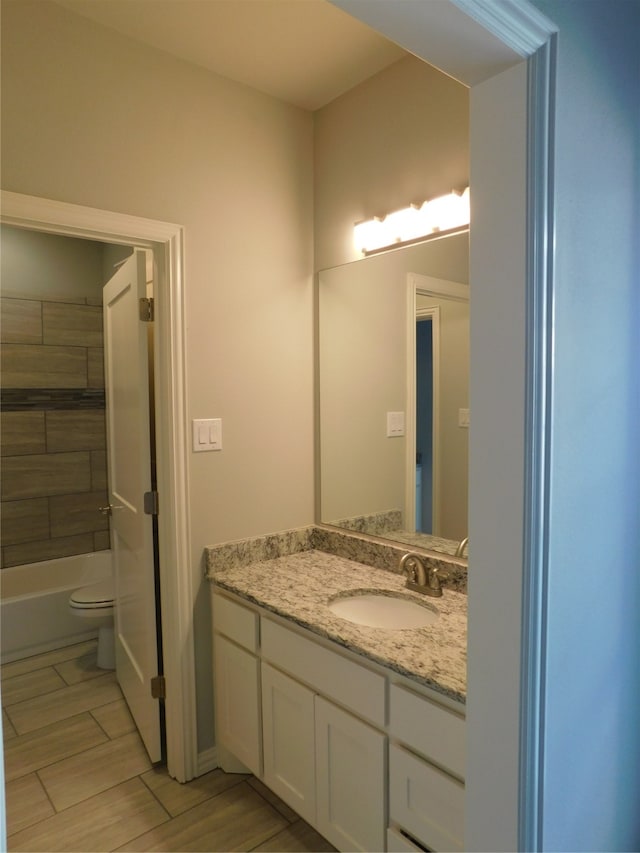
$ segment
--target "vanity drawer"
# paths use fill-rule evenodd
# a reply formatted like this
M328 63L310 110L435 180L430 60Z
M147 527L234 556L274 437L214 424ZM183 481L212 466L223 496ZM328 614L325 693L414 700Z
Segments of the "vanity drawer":
M263 658L323 694L368 720L380 726L385 726L385 678L310 640L263 617L261 625L261 645Z
M390 731L393 736L441 767L463 780L465 776L465 718L400 685L394 684L390 688Z
M213 628L214 632L223 634L245 649L255 653L258 647L258 614L251 610L213 591Z
M408 837L395 828L387 828L387 848L388 853L419 853L428 849L423 846L419 846Z
M398 824L430 850L464 850L464 784L398 746L392 745L389 754L389 798L390 820Z

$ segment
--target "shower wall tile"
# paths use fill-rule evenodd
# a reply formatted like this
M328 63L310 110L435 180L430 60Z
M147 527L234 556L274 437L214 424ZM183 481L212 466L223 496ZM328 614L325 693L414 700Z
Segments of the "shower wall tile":
M51 411L46 412L46 435L47 449L49 453L54 453L79 450L98 450L106 447L105 410L91 410Z
M93 549L93 537L91 533L74 536L43 540L44 541L26 543L22 545L8 546L4 550L4 566L7 567L60 558L77 554L90 553Z
M103 343L103 332L102 309L98 306L76 305L62 305L58 303L43 303L43 343L53 345L69 345L83 347L101 347Z
M9 412L4 410L0 415L0 444L2 456L13 456L44 453L46 449L45 430L45 413L41 411Z
M108 521L97 509L108 502L107 490L105 409L101 391L104 387L104 367L101 299L48 294L26 299L20 292L12 291L5 281L0 305L3 406L0 421L2 465L0 566L12 566L110 548Z
M88 388L105 388L104 373L104 360L102 348L90 347L87 352Z
M107 468L107 459L106 450L97 450L91 452L91 486L93 491L105 491L108 489Z
M93 550L96 551L106 550L110 549L111 545L110 540L110 535L108 530L104 531L98 532L93 533L93 539L94 543Z
M0 329L0 341L3 343L42 344L42 310L40 301L7 298L3 297L1 303L2 322Z
M1 349L2 365L2 385L6 388L86 388L87 376L87 357L85 348L77 347L12 344L3 344Z
M49 537L49 508L47 498L36 498L24 500L3 502L0 523L2 546L18 544L35 540L41 540Z
M92 492L87 494L55 496L49 498L51 533L51 537L62 537L91 532L108 530L108 517L100 513L99 507L104 506L108 503L107 492Z
M33 497L90 492L91 483L90 452L73 452L71 453L39 454L30 456L5 457L3 463L3 475L1 489L2 500L16 500Z
M54 302L68 304L78 304L83 305L87 304L87 298L82 296L69 296L62 294L49 294L43 293L36 296L42 302Z

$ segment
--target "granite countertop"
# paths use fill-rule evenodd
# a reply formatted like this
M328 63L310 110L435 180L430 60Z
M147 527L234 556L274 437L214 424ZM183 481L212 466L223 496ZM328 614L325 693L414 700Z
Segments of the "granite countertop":
M249 601L393 670L454 700L464 703L466 699L467 596L446 588L442 597L432 598L406 590L404 576L317 550L310 550L266 560L259 560L240 566L210 567L208 577L217 585ZM355 591L367 592L372 590L400 593L437 612L440 618L423 628L394 630L365 627L340 618L331 612L327 605L336 596Z

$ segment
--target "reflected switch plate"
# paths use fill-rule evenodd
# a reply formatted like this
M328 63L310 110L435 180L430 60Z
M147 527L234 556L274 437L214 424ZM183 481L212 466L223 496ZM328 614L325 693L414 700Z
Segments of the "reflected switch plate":
M387 437L405 436L405 412L387 412Z

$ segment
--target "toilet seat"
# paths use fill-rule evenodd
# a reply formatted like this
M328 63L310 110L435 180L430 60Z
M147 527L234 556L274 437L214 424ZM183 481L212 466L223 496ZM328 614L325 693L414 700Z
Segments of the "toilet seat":
M102 669L114 670L116 666L114 634L114 586L113 579L109 579L80 588L71 593L68 603L71 612L77 617L86 622L86 628L90 625L98 631L97 666Z
M104 610L113 608L114 600L114 589L112 580L107 580L75 590L71 595L69 601L70 608L81 610Z

